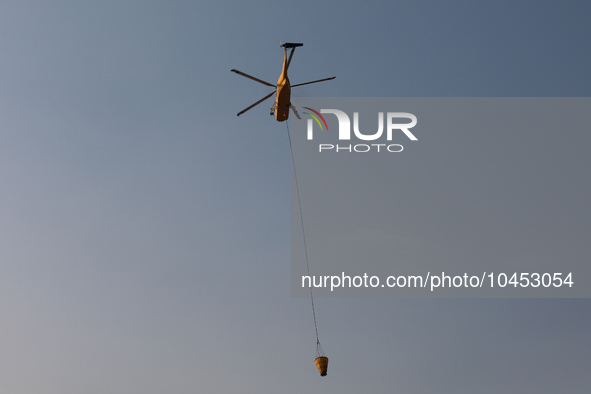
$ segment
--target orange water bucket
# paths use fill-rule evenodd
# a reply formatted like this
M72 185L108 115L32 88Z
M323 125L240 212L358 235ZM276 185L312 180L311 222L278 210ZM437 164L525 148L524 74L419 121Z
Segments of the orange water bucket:
M328 363L329 359L326 357L317 357L314 361L319 371L321 376L326 376L327 374Z

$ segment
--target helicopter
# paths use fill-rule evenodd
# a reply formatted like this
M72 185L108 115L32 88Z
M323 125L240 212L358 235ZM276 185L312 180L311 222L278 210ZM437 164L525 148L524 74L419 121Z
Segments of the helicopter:
M291 86L287 75L287 71L290 64L296 47L302 47L303 43L285 43L280 45L284 50L284 56L282 72L279 78L276 86L235 69L232 69L231 71L265 85L276 88L274 91L237 114L239 116L276 94L275 102L271 108L270 116L275 116L277 121L282 122L287 120L289 116L289 109L291 108L299 119L298 114L294 106L292 106L290 101L291 95L291 88L334 79L337 77L335 76L328 78L292 85ZM287 52L290 48L290 53L288 59Z

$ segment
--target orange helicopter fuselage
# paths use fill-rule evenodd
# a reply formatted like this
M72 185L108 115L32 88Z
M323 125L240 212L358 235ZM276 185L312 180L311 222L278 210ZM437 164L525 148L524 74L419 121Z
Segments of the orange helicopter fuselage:
M295 115L300 118L295 109L291 104L291 88L325 81L334 79L334 77L327 78L291 85L287 73L290 64L296 47L302 47L303 43L286 43L281 45L284 49L283 69L276 85L257 78L233 68L231 71L264 85L275 88L275 90L258 101L237 113L237 117L246 112L275 95L275 102L270 113L277 121L282 122L288 120L290 109L294 111ZM291 49L289 57L287 55L287 49Z
M280 122L287 120L289 116L290 99L291 93L291 89L290 82L287 75L287 68L288 64L287 55L287 48L284 48L284 56L283 67L282 72L278 80L277 85L276 99L274 108L274 112L276 120Z

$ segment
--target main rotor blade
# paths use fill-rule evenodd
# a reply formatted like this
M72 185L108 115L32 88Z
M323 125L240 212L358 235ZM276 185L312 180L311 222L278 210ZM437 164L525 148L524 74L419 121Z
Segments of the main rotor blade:
M261 103L277 92L275 91L273 91L273 92L263 98L245 109L237 114L237 116L239 116L257 105Z
M263 84L271 87L276 88L276 85L271 84L254 77L242 72L235 69L230 70L240 75L248 78Z
M295 107L296 106L290 105L290 107L294 113L297 118L301 120L301 118Z
M287 63L287 67L285 68L289 69L289 66L291 62L295 49L295 47L292 47L291 51L290 52L289 58Z
M333 77L327 78L319 80L311 81L309 82L292 85L291 84L292 89L294 87L301 86L314 83L330 80L334 79L337 77L335 76Z

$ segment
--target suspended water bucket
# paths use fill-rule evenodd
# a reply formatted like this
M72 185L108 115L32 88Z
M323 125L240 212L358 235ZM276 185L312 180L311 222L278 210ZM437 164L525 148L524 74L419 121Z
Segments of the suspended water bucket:
M317 340L317 347L316 358L314 361L320 374L322 377L327 375L328 361L329 360L326 356L322 348L318 339Z
M317 357L314 361L320 373L320 376L325 376L327 375L328 361L329 361L328 357Z

